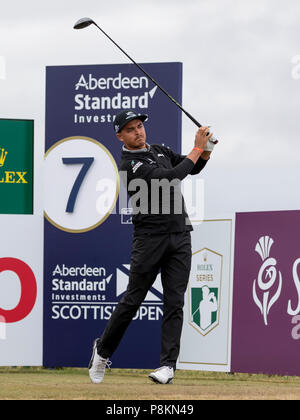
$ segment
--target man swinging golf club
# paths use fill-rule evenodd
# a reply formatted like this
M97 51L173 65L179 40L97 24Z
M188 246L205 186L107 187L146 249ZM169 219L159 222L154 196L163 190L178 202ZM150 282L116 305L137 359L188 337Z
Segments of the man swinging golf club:
M161 270L164 301L161 336L160 367L148 376L155 382L163 384L172 383L179 353L183 318L184 295L187 287L191 265L191 233L192 227L185 209L184 200L180 192L180 183L186 176L198 174L206 165L214 146L209 127L201 127L197 130L193 150L186 156L182 156L161 145L151 145L147 143L144 122L148 116L138 114L132 110L126 110L117 115L113 124L117 138L123 143L122 157L119 166L121 176L126 174L127 189L129 196L133 198L135 191L128 186L133 181L143 180L148 186L147 197L147 208L133 207L133 217L134 231L128 288L112 315L101 337L95 340L92 357L89 366L89 374L92 382L98 384L102 382L109 359L113 355L129 325ZM168 197L170 204L166 213L163 194L152 196L151 183L166 180L179 188L170 188ZM178 200L181 204L181 211L178 213Z

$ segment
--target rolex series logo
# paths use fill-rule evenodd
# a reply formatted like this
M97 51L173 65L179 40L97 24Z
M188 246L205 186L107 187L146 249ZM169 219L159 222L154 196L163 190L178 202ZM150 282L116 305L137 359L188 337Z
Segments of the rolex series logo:
M31 120L9 119L4 119L0 118L0 210L0 218L2 214L33 214L33 197L34 187L33 183L34 171L34 122Z
M3 171L5 172L0 171L0 184L26 184L28 183L26 179L27 172L15 171L12 170L8 171ZM4 166L8 153L5 149L0 147L0 169Z
M222 274L223 256L216 252L207 248L203 248L193 254L192 267L189 285L189 324L193 327L203 336L205 336L215 329L219 324L221 299L222 279Z
M8 152L3 148L1 149L0 147L0 167L2 167L4 165L6 157Z

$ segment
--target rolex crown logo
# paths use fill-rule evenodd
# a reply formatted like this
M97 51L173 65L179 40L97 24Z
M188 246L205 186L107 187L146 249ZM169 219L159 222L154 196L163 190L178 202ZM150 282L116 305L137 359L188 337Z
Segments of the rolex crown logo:
M2 150L0 147L0 167L2 167L4 165L6 157L8 152L6 151L4 151L6 150L2 148Z

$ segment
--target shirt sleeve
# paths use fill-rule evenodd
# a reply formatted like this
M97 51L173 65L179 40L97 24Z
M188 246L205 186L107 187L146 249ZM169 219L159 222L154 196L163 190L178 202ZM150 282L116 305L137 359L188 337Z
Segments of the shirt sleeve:
M182 180L190 174L194 166L193 161L185 157L180 163L171 169L161 168L142 159L135 159L134 166L131 166L129 161L119 169L127 172L127 178L128 182L134 179L138 178L143 179L147 182L151 182L151 179L159 179L157 180L166 179L170 181L177 179Z
M166 150L171 159L172 165L175 166L181 163L186 157L186 156L178 154L169 149L166 148ZM198 160L191 170L190 175L195 175L199 174L206 165L208 161L201 158L201 155Z

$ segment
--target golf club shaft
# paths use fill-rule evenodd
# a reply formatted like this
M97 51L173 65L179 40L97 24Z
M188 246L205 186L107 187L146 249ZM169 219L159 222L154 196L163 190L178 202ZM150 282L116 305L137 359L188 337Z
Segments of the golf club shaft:
M184 112L189 119L192 120L197 127L201 127L202 125L190 114L173 98L170 94L153 79L145 70L128 55L101 27L100 28L96 22L93 22L96 27L117 47L122 53L126 55L126 57L138 67L155 85L170 99L173 103L179 107L182 112Z

